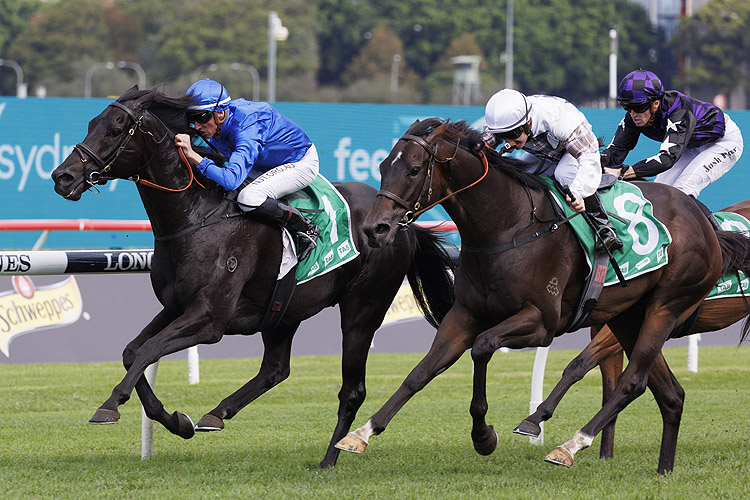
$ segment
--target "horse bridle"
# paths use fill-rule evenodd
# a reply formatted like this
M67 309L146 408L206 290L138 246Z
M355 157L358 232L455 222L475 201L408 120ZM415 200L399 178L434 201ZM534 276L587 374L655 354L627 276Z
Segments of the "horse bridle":
M137 131L149 136L154 142L155 146L160 144L169 137L174 137L174 133L155 115L144 108L138 116L131 109L116 100L108 105L123 110L133 122L133 126L129 130L121 142L106 159L102 159L95 151L82 142L75 145L73 149L79 154L82 163L88 163L87 155L95 163L99 170L90 172L84 182L90 186L86 190L94 188L98 184L102 184L115 178L101 175L110 171L114 163L124 151L126 147ZM181 158L188 168L190 174L190 178L186 187L174 189L165 187L143 179L136 175L128 179L134 182L143 184L161 190L173 192L180 192L189 188L193 181L204 187L195 179L192 168L180 148L178 148ZM145 117L147 113L163 127L165 131L164 136L159 139L151 132L143 128ZM151 161L156 151L155 147L150 159L140 166L139 171L146 167ZM66 197L72 196L72 191Z
M421 192L413 206L408 202L394 193L381 189L377 194L393 201L406 210L406 212L398 224L405 227L414 222L418 216L436 206L446 200L475 185L485 178L488 172L488 163L486 157L480 148L478 152L484 166L484 173L480 178L470 184L451 193L423 208L420 201L426 193L428 204L432 193L432 180L435 163L442 164L447 164L455 158L458 152L460 145L460 140L456 141L455 148L451 157L442 160L437 157L438 147L436 143L434 147L421 137L409 134L405 134L398 141L410 141L414 142L423 148L429 156L430 160L424 183Z

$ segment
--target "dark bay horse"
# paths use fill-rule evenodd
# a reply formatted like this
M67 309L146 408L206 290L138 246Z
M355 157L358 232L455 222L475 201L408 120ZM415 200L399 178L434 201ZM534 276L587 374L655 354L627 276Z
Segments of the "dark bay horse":
M514 431L520 434L538 437L541 432L540 422L549 420L565 394L574 384L582 379L590 370L599 365L601 370L603 386L603 402L609 401L623 366L623 355L621 346L610 329L606 326L593 326L591 330L592 341L563 371L561 379L533 414L526 418ZM669 338L680 338L691 334L713 332L728 327L745 318L740 341L744 341L750 331L750 322L748 318L750 307L744 297L728 297L726 298L713 298L702 302L695 319L672 333ZM615 421L614 420L601 431L600 458L611 458L613 454ZM725 212L733 212L750 219L750 201L743 201L721 210ZM665 363L661 352L654 363L660 364Z
M147 416L183 438L191 438L195 431L218 430L241 409L289 376L292 339L302 321L337 303L341 312L342 348L342 384L339 394L338 420L321 467L334 466L340 452L332 445L347 433L365 397L365 366L374 332L380 325L406 275L427 319L437 326L453 302L451 260L436 233L419 227L400 232L392 248L370 249L360 228L376 196L376 189L360 183L345 183L336 185L349 204L354 242L361 254L339 268L297 286L280 325L261 332L265 350L258 374L193 425L192 421L180 411L168 414L144 377L144 369L164 356L195 345L216 343L226 334L252 335L258 331L274 290L282 252L280 227L244 216L226 217L239 212L236 204L227 199L222 188L213 185L182 161L174 144L174 133L189 131L185 110L190 98L166 96L160 89L138 90L135 86L90 121L87 136L52 174L57 193L75 202L88 188L113 178L134 180L156 236L150 281L163 309L122 352L127 374L93 416L91 423L113 423L119 421L118 407L129 399L135 387Z
M497 435L485 419L488 408L486 393L487 366L496 349L548 346L555 336L565 333L581 296L588 269L584 255L569 224L563 224L546 194L546 184L539 178L526 173L522 162L500 156L484 147L480 134L464 122L450 123L435 118L414 123L381 164L381 191L363 226L371 245L379 247L391 244L402 226L439 202L456 224L462 244L455 277L456 301L440 326L430 350L380 410L336 445L347 451L363 452L371 436L380 434L408 400L470 348L474 366L474 383L470 412L473 423L471 435L477 453L489 454L497 447ZM547 457L550 462L571 465L575 453L589 446L594 438L624 407L645 391L648 380L663 417L663 434L657 471L663 473L672 469L685 392L665 364L653 364L670 333L690 317L715 284L722 270L722 249L710 224L690 198L670 186L641 182L640 189L653 206L656 217L670 230L672 241L668 250L669 264L628 281L628 287L606 286L587 324L608 324L631 359L611 397L593 419Z

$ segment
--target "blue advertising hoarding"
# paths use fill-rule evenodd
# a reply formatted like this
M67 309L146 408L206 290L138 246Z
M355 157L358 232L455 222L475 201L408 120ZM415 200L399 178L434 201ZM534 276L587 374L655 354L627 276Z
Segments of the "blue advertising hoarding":
M127 181L119 180L100 187L101 193L86 192L80 202L66 201L54 192L50 173L85 136L88 122L108 105L111 99L53 98L0 98L0 219L147 219L134 185ZM434 116L454 120L465 120L478 129L483 125L483 106L456 106L294 103L281 102L275 104L278 110L299 124L316 144L321 159L321 173L332 182L361 181L378 188L380 179L378 167L396 141L415 120ZM127 233L55 232L46 241L45 248L121 248L150 247L153 242L151 234ZM744 191L750 176L747 157L743 157L733 170L704 191L700 198L714 210L750 197ZM609 142L623 114L622 110L600 109L584 109L597 135ZM30 248L38 237L38 233L0 231L0 249ZM658 151L658 144L644 138L627 160L632 163ZM741 129L750 130L750 111L732 111L731 116ZM439 207L423 215L421 220L444 220L447 216Z

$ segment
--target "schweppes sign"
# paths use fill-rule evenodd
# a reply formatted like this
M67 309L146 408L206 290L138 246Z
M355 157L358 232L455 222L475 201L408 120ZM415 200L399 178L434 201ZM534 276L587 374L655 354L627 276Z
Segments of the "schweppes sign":
M6 292L0 292L0 351L9 358L9 344L14 337L24 333L71 324L78 320L82 313L82 298L75 277L71 276L62 282L37 288L28 276L14 276L12 280L14 290Z
M405 282L401 286L384 319L383 325L400 322L408 320L421 318L422 314L417 305L409 284Z

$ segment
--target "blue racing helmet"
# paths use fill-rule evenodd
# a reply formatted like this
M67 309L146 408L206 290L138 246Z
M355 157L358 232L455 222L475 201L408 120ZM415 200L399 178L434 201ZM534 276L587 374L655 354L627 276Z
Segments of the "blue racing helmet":
M186 109L190 112L211 111L221 111L226 109L231 99L227 91L222 84L213 80L206 78L196 82L187 90L186 95L192 95L194 102Z
M619 105L624 107L636 104L642 104L651 102L661 98L664 93L664 89L658 76L651 71L641 70L636 70L625 76L621 82L618 88L617 100Z

